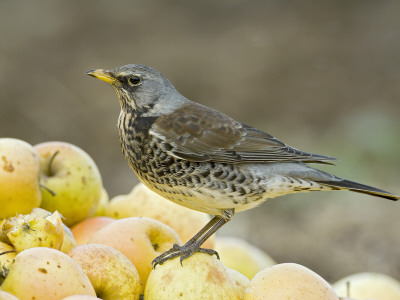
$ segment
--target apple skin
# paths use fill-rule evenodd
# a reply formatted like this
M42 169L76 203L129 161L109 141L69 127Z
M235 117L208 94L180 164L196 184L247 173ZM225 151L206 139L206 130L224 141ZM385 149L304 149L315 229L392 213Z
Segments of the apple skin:
M55 141L53 142L46 142L34 146L40 158L41 178L41 183L52 191L57 195L53 195L47 190L42 188L42 202L41 207L53 213L57 209L65 219L63 220L66 225L70 226L84 219L93 215L96 211L102 192L102 179L99 171L93 159L83 150L76 146L68 143Z
M18 298L11 294L7 292L3 291L0 288L0 300L19 300Z
M39 182L40 172L39 158L33 146L21 140L10 138L0 138L0 219L12 217L18 214L27 214L34 208L40 206L42 199Z
M8 274L1 287L1 289L16 296L21 300L42 299L54 300L61 299L69 295L80 294L96 296L94 289L87 276L78 264L71 258L67 255L57 250L45 247L29 248L21 252L15 257L15 261L11 266Z
M395 300L400 299L400 282L393 278L389 276L383 274L370 272L361 272L363 273L358 273L347 276L334 283L333 287L339 296L343 296L343 297L347 295L347 282L349 282L349 296L355 299L368 299L391 300Z
M184 243L193 237L210 219L210 215L190 209L174 203L166 199L152 191L143 184L139 183L133 188L129 194L125 195L120 195L113 197L106 208L105 215L118 219L130 217L148 217L159 221L173 228L178 234ZM205 241L202 247L212 249L214 248L214 244L215 236L213 235Z
M8 273L9 269L13 262L17 254L17 251L11 246L3 242L0 242L0 253L6 253L0 255L0 287L3 280L6 276ZM0 298L1 300L1 295Z
M109 197L108 193L104 187L102 189L102 193L100 198L99 203L95 212L93 216L104 216L105 214L106 208L108 207L109 203Z
M103 300L97 297L85 295L71 295L73 296L69 296L62 299L63 300L97 300L95 299L99 300Z
M260 249L239 238L234 237L222 236L217 235L215 243L215 249L219 254L222 262L228 267L236 270L248 277L250 279L261 270L265 268L276 264L276 262L268 255Z
M143 217L132 217L114 221L96 232L94 234L88 242L90 244L102 244L110 246L120 251L133 263L137 270L144 286L146 285L147 278L152 270L151 265L152 260L166 251L172 248L173 244L181 244L181 240L175 231L167 225L152 219Z
M71 228L72 233L76 241L77 246L78 245L82 245L87 243L94 233L109 224L115 221L116 219L108 217L98 216L96 217L92 217L84 220L76 224L72 227Z
M296 299L319 300L338 300L338 297L332 287L320 276L311 270L301 265L293 263L284 263L268 267L256 274L251 280L246 289L244 299L247 300L270 299Z
M225 267L215 256L196 252L191 256L184 260L182 266L180 263L180 258L178 257L167 261L163 264L157 266L150 274L145 287L144 298L147 300L170 299L221 299L240 300L234 281Z
M245 275L236 270L226 267L227 270L231 277L234 281L236 286L237 292L239 296L240 299L244 299L244 297L245 291L250 281Z
M98 244L88 244L79 246L71 250L68 255L79 264L88 276L96 292L97 296L104 300L111 300L115 299L124 300L135 300L139 298L143 291L143 287L138 273L135 267L128 258L119 251L109 246Z

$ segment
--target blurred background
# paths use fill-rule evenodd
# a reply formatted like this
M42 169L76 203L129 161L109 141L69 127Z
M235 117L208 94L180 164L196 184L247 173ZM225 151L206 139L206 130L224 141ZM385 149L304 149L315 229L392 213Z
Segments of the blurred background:
M91 68L111 68L129 63L147 64L164 73L182 94L193 100L212 107L271 134L288 144L303 150L339 158L337 165L322 168L338 175L400 194L400 1L227 1L93 1L0 1L0 136L20 138L32 144L53 140L66 141L77 145L89 153L99 166L106 187L111 197L128 192L138 180L121 155L116 124L120 108L114 91L106 84L84 75ZM400 279L400 233L399 203L348 192L331 192L290 195L270 200L258 208L238 214L218 233L241 237L263 249L279 262L297 262L311 269L332 282L351 273L362 271L382 272Z

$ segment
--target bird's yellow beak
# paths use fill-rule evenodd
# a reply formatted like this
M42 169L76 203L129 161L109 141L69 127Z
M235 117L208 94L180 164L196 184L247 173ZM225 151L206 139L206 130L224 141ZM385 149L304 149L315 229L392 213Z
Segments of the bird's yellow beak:
M89 70L86 74L96 78L104 81L110 84L114 84L118 81L112 76L111 76L108 70L100 69L92 69L94 70Z

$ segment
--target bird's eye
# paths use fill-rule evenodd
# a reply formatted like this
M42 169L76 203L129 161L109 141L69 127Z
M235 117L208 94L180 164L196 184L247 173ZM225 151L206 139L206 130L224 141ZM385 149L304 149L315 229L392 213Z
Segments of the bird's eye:
M130 85L135 86L136 86L140 85L142 81L142 77L139 75L134 75L130 77L129 77L128 81Z

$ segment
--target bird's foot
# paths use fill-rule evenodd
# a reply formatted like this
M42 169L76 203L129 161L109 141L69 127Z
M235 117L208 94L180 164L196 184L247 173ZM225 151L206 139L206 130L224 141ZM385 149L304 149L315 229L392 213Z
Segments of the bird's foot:
M157 265L160 265L167 261L176 257L180 256L180 260L181 266L183 261L183 260L189 257L196 252L206 253L210 255L216 255L217 258L220 259L219 255L215 250L203 248L199 248L201 247L195 243L191 244L187 244L183 245L174 244L172 248L163 253L157 257L152 261L152 266L153 270Z

